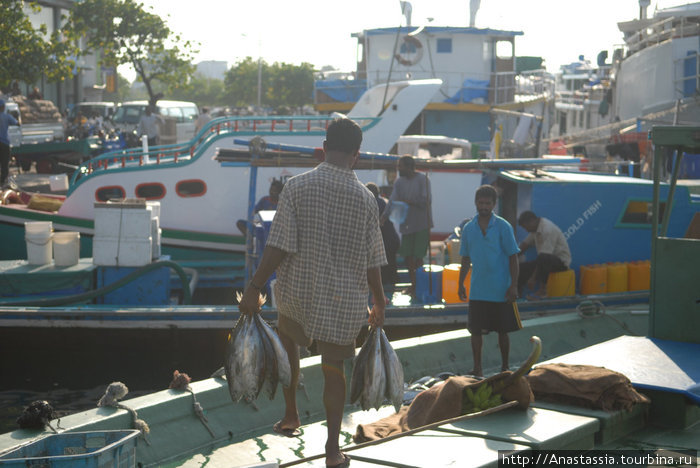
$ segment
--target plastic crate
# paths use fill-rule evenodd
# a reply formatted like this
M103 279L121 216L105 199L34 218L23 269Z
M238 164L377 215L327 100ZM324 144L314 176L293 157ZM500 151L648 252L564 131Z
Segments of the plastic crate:
M49 468L130 468L136 465L136 450L138 430L119 430L115 431L100 431L63 433L51 435L29 443L5 454L0 457L0 467L25 468L29 466L36 468L42 467Z

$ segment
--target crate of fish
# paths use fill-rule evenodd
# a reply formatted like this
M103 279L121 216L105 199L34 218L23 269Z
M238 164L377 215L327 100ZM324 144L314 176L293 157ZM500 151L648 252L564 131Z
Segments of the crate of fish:
M118 468L131 468L136 466L136 450L138 430L116 430L112 431L98 431L65 433L55 434L36 440L4 454L0 455L0 468L24 468L28 466L35 468L99 468L103 467Z

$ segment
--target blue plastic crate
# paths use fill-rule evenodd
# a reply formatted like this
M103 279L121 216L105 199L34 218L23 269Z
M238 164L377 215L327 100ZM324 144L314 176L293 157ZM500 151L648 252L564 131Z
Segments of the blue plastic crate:
M119 430L115 431L100 431L63 433L51 435L29 443L14 450L0 456L0 465L4 468L25 468L29 466L37 468L131 468L136 466L136 450L138 430Z

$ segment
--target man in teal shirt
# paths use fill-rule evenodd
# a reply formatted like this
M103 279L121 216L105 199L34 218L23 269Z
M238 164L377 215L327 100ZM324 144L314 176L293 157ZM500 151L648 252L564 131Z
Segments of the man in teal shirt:
M459 279L458 296L465 302L466 292L463 284L470 267L473 268L470 286L468 328L472 336L471 343L474 358L474 368L470 373L477 376L483 375L481 353L483 340L482 335L491 331L497 331L502 360L502 371L508 370L509 342L508 333L522 328L516 304L518 277L518 257L519 250L512 227L507 221L493 213L497 200L497 193L494 187L485 184L476 191L475 200L478 215L465 225L462 231L460 254L462 258Z

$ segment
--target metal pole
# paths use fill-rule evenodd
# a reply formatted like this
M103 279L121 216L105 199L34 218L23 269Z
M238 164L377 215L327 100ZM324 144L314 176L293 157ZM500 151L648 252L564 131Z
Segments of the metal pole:
M683 159L683 152L681 148L679 148L675 151L674 166L667 197L661 229L659 235L662 237L666 237L674 196L676 186L681 164Z
M650 310L649 319L649 336L654 338L655 334L655 286L655 256L659 224L658 221L659 201L660 179L662 155L664 154L664 149L661 145L655 144L653 164L653 190L651 230L651 261L650 284L650 302L649 306Z
M249 184L248 207L247 211L246 234L246 249L245 268L244 272L245 276L245 284L247 284L253 272L253 260L254 256L253 249L253 238L254 234L253 229L253 220L255 203L257 176L258 167L254 162L265 152L265 141L258 137L256 137L251 140L249 145L251 157Z

